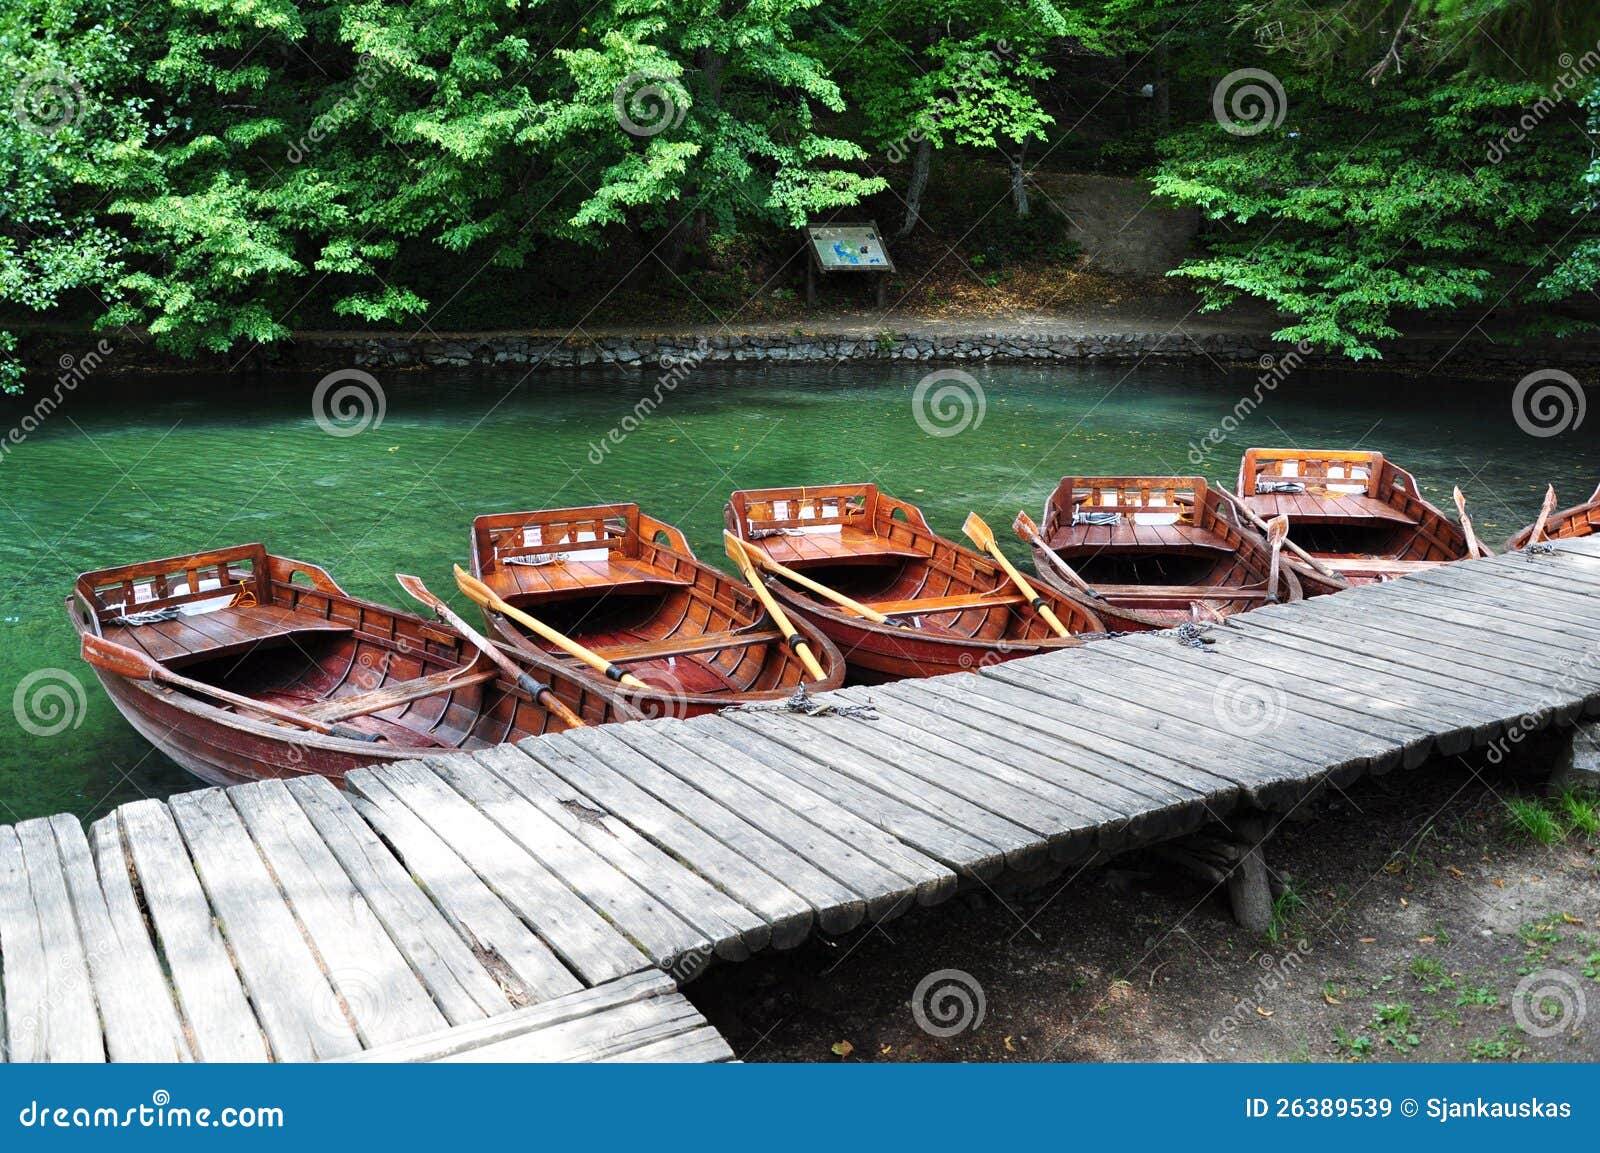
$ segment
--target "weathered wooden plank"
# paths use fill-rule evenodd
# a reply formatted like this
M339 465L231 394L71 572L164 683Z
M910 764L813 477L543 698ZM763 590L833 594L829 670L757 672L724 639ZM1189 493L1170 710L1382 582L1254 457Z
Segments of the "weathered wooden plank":
M157 969L152 978L150 967L155 955L142 929L130 950L118 935L85 833L77 818L63 814L48 819L83 948L94 996L91 1011L97 1008L104 1035L104 1055L115 1061L182 1061L191 1059L171 996ZM126 885L125 871L120 883Z
M402 762L350 775L346 787L365 795L366 772L383 784L463 860L569 966L588 983L599 983L650 966L649 959L582 899L428 769L416 762Z
M596 805L612 813L665 852L683 861L702 877L762 917L768 924L774 948L792 948L807 937L813 922L811 903L774 875L786 858L762 861L741 853L739 846L760 836L719 805L705 805L691 815L681 814L620 772L618 768L562 737L523 741L518 748L573 790L572 803ZM624 759L649 764L629 751Z
M859 925L866 915L866 902L861 896L776 839L736 811L688 785L627 744L607 737L601 728L565 732L563 740L583 749L686 819L698 824L749 861L759 862L809 905L814 923L827 932L844 932Z
M451 923L478 960L489 970L514 1005L542 1002L583 988L583 982L489 889L460 857L382 783L365 770L346 777L353 806L394 849L443 916Z
M1043 865L1049 854L1048 837L1053 834L1065 840L1072 836L1071 818L1059 807L1046 818L1035 813L1024 823L997 814L992 806L990 793L1001 791L1001 783L975 773L956 779L939 772L932 755L909 756L903 746L892 755L882 755L859 748L851 741L871 739L859 730L844 727L844 718L813 717L804 725L783 714L732 713L698 721L714 732L728 732L730 741L772 740L826 768L852 778L911 805L955 820L1000 851L1005 865L1026 871ZM936 850L936 857L952 867L982 868L982 861L961 862ZM746 730L743 736L736 738L722 723ZM1035 803L1042 810L1049 803L1036 798ZM1020 804L1008 804L1008 810L1020 808Z
M117 814L121 838L133 862L135 877L150 913L197 1059L207 1061L267 1061L268 1049L189 858L166 806L146 799L119 807Z
M286 789L419 977L450 1024L459 1024L510 1011L512 1004L493 976L356 811L324 776L311 775L288 781Z
M366 902L281 781L265 781L232 788L225 795L237 811L295 917L310 940L321 966L364 1047L372 1047L445 1027L448 1023Z
M729 960L743 960L771 942L771 928L764 919L722 892L678 860L659 849L614 814L573 799L570 787L515 746L501 746L475 754L476 760L543 813L623 873L634 878L711 943L716 955Z
M461 1060L569 1061L594 1059L690 1033L705 1026L704 1018L678 993L673 983L661 973L649 970L496 1018L457 1027L365 1053L350 1059L359 1062L379 1061L388 1063Z
M1092 750L1075 751L1066 762L1041 753L1034 741L1007 750L1003 756L990 746L987 734L979 741L987 755L974 758L975 727L963 710L951 708L950 701L960 700L982 681L973 675L954 675L874 688L879 716L872 729L881 751L884 741L911 745L955 763L966 765L1077 815L1088 830L1109 822L1122 822L1131 813L1197 794L1196 790L1170 787L1169 783L1129 769L1120 759L1102 757ZM859 688L840 694L847 700L866 699ZM985 735L992 731L986 719L982 726Z
M704 1025L672 1037L639 1046L621 1053L596 1058L602 1062L627 1063L713 1063L733 1060L735 1056L727 1041L712 1026Z
M0 972L4 975L6 1060L13 1062L41 1062L47 1059L47 1022L49 1007L49 981L46 954L21 845L13 828L0 825Z
M728 743L726 730L719 731L705 721L693 726L695 733L732 753L742 753L785 775L840 805L900 842L951 869L954 874L966 873L988 879L1005 867L1001 850L948 820L912 806L884 792L865 786L854 778L832 770L777 742L755 739L747 730L735 728L733 732L740 745Z
M538 808L482 764L470 758L440 757L421 762L569 889L638 946L661 968L671 968L682 955L709 952L712 941L573 833Z
M1375 712L1373 694L1356 692L1336 681L1312 681L1301 675L1305 669L1271 664L1262 657L1276 656L1276 651L1261 645L1253 660L1242 659L1230 644L1219 648L1215 641L1203 652L1185 648L1175 658L1198 673L1247 679L1282 670L1286 674L1276 679L1278 689L1293 700L1296 708L1340 725L1392 743L1399 750L1403 767L1415 768L1433 751L1434 735L1426 724L1410 718L1412 714L1395 711L1383 713ZM1137 661L1143 652L1142 637L1127 637L1126 656ZM1385 771L1379 765L1373 771Z
M998 678L966 676L929 679L921 693L901 692L896 698L897 711L904 712L908 729L950 734L945 745L974 744L973 728L981 730L975 739L988 755L1050 783L1105 796L1105 815L1093 829L1096 847L1110 852L1119 844L1106 834L1113 829L1124 829L1132 839L1143 839L1147 832L1185 823L1200 802L1228 802L1239 791L1235 779L1153 754L1127 739L1120 728L1109 736L1073 719L1076 712L1043 693L1027 689L1025 705L1018 709L1019 691Z
M707 759L703 746L669 740L667 733L679 725L669 721L617 727L614 736L694 788L737 811L763 831L865 900L866 915L873 920L887 919L915 905L915 884L866 854L819 813L816 806L795 807L792 796L781 800L761 791ZM750 770L759 774L759 765Z
M1278 807L1298 801L1321 766L1294 750L1284 750L1280 757L1271 758L1258 745L1215 727L1209 729L1172 714L1170 710L1118 696L1111 670L1101 671L1098 680L1085 678L1079 673L1067 678L1058 664L1031 673L1002 666L986 672L983 678L1000 688L984 686L983 693L1010 693L1012 707L1024 716L1041 713L1039 696L1056 699L1056 708L1105 717L1107 728L1114 726L1120 739L1157 756L1192 767L1225 766L1233 788L1215 790L1205 804L1228 806L1243 798L1265 807Z
M918 903L935 904L954 893L957 879L953 871L901 842L830 798L804 784L774 770L754 757L717 742L699 725L664 726L660 731L666 738L695 749L704 760L717 765L737 779L757 789L839 837L913 885Z
M1400 748L1393 742L1324 718L1297 705L1297 700L1269 677L1246 681L1214 673L1190 679L1194 715L1185 712L1185 720L1194 720L1199 727L1238 735L1265 753L1268 763L1286 747L1310 751L1307 760L1323 763L1309 774L1332 776L1337 782L1370 771L1385 772L1399 760ZM1171 701L1186 681L1173 675L1173 665L1186 672L1189 667L1170 655L1161 653L1158 664L1150 664L1124 646L1110 646L1104 652L1122 664L1113 675L1129 687L1142 687ZM1259 702L1268 714L1258 718L1252 712L1242 720L1229 709L1238 703L1238 690L1248 688L1266 695Z
M340 996L335 992L244 826L222 789L210 789L171 797L168 806L184 840L275 1056L284 1061L323 1060L361 1048Z
M44 1059L53 1062L104 1062L105 1050L84 942L76 921L48 817L21 822L15 828L43 945L46 982L43 1025Z

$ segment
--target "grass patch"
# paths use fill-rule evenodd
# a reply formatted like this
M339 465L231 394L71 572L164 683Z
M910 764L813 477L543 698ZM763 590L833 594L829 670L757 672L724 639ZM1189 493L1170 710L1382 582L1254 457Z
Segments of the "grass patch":
M1406 1051L1419 1045L1422 1039L1417 1027L1418 1022L1414 1009L1406 1002L1390 1004L1381 1004L1377 1006L1371 1026L1378 1035L1396 1049Z
M1495 1038L1478 1038L1468 1042L1467 1051L1470 1058L1475 1062L1512 1061L1527 1052L1527 1046L1514 1036L1509 1028L1503 1027Z
M1600 796L1587 790L1569 789L1562 792L1555 800L1555 809L1570 833L1591 840L1600 839Z
M1335 1047L1349 1059L1358 1061L1371 1053L1374 1043L1371 1037L1353 1035L1341 1025L1335 1027L1333 1038Z
M1455 1002L1456 1007L1493 1007L1499 1004L1499 996L1493 987L1484 985L1472 986L1462 990Z
M1273 901L1267 937L1275 944L1280 944L1289 933L1294 922L1306 910L1307 902L1292 884L1288 884Z
M1518 797L1505 800L1505 821L1507 834L1513 841L1550 846L1561 842L1565 836L1565 829L1553 810L1539 799Z

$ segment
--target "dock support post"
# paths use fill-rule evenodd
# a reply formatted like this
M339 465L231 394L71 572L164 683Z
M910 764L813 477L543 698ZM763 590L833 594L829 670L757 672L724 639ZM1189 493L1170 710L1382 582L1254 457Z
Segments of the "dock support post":
M1236 922L1253 933L1265 935L1271 927L1272 913L1272 894L1262 848L1264 830L1258 821L1242 821L1237 831L1244 839L1246 852L1227 877L1227 888L1232 912Z
M1205 882L1225 887L1233 916L1237 923L1253 933L1266 934L1271 926L1273 893L1262 845L1270 830L1270 823L1262 816L1242 815L1231 817L1226 831L1199 833L1157 846L1154 853Z

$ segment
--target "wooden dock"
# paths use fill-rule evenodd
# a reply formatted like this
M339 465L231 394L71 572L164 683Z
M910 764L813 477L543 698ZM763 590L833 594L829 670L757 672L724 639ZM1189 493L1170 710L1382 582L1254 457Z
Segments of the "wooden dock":
M948 677L833 693L822 699L874 705L878 719L759 710L594 728L503 747L358 771L343 794L318 777L213 789L125 805L87 829L69 815L0 827L0 1031L7 1060L725 1060L731 1051L676 989L710 963L794 946L814 932L839 934L947 899L962 885L1167 841L1238 814L1287 809L1324 785L1405 767L1600 710L1600 541L1558 542L1550 552L1462 563L1367 589L1259 610L1193 638L1170 632L1119 638Z

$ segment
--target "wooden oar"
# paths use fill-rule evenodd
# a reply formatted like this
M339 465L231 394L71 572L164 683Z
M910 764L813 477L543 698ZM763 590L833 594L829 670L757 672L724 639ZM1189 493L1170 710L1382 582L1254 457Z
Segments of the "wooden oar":
M586 727L586 723L572 709L559 699L551 688L533 677L518 666L495 645L471 627L444 602L429 590L418 577L398 573L396 578L401 587L411 596L430 608L484 654L510 679L571 728Z
M129 679L144 679L163 682L195 693L305 729L337 738L376 743L383 738L345 725L326 722L300 714L294 710L257 700L188 678L170 670L144 653L92 634L85 634L82 640L81 652L84 659L95 667Z
M1464 495L1458 485L1453 490L1453 497L1458 513L1468 548L1468 556L1472 558L1488 555L1477 540L1470 518L1466 512Z
M1288 537L1289 521L1287 514L1280 514L1267 524L1267 536L1271 552L1268 586L1268 599L1276 603L1279 599L1278 588L1280 576L1282 550Z
M617 665L522 610L507 603L485 583L473 577L458 565L454 567L455 580L463 593L480 605L503 614L527 628L535 634L610 678L630 688L649 691L649 686L635 676L626 672Z
M1550 516L1555 512L1557 497L1553 485L1547 485L1547 490L1541 510L1529 537L1528 544L1538 544L1543 535Z
M808 645L793 626L789 618L773 596L753 564L743 542L725 529L724 534L725 550L753 591L811 677L818 682L826 680L826 674Z
M1286 538L1283 546L1321 575L1340 582L1344 584L1344 578L1316 558L1295 542ZM1244 515L1253 526L1263 533L1268 533L1268 523L1242 500L1224 489L1218 489L1236 510Z
M1038 526L1025 511L1020 510L1012 527L1021 540L1033 544L1046 555L1058 573L1071 584L1090 597L1101 600L1101 594L1091 586L1063 559L1044 540Z
M879 624L901 627L905 627L888 616L829 587L801 574L774 560L761 549L746 547L745 553L758 567L838 605L854 614Z
M1060 637L1070 637L1071 633L1060 621L1053 611L1005 556L989 526L975 513L970 513L963 525L963 532L980 548L992 556L1027 601Z

